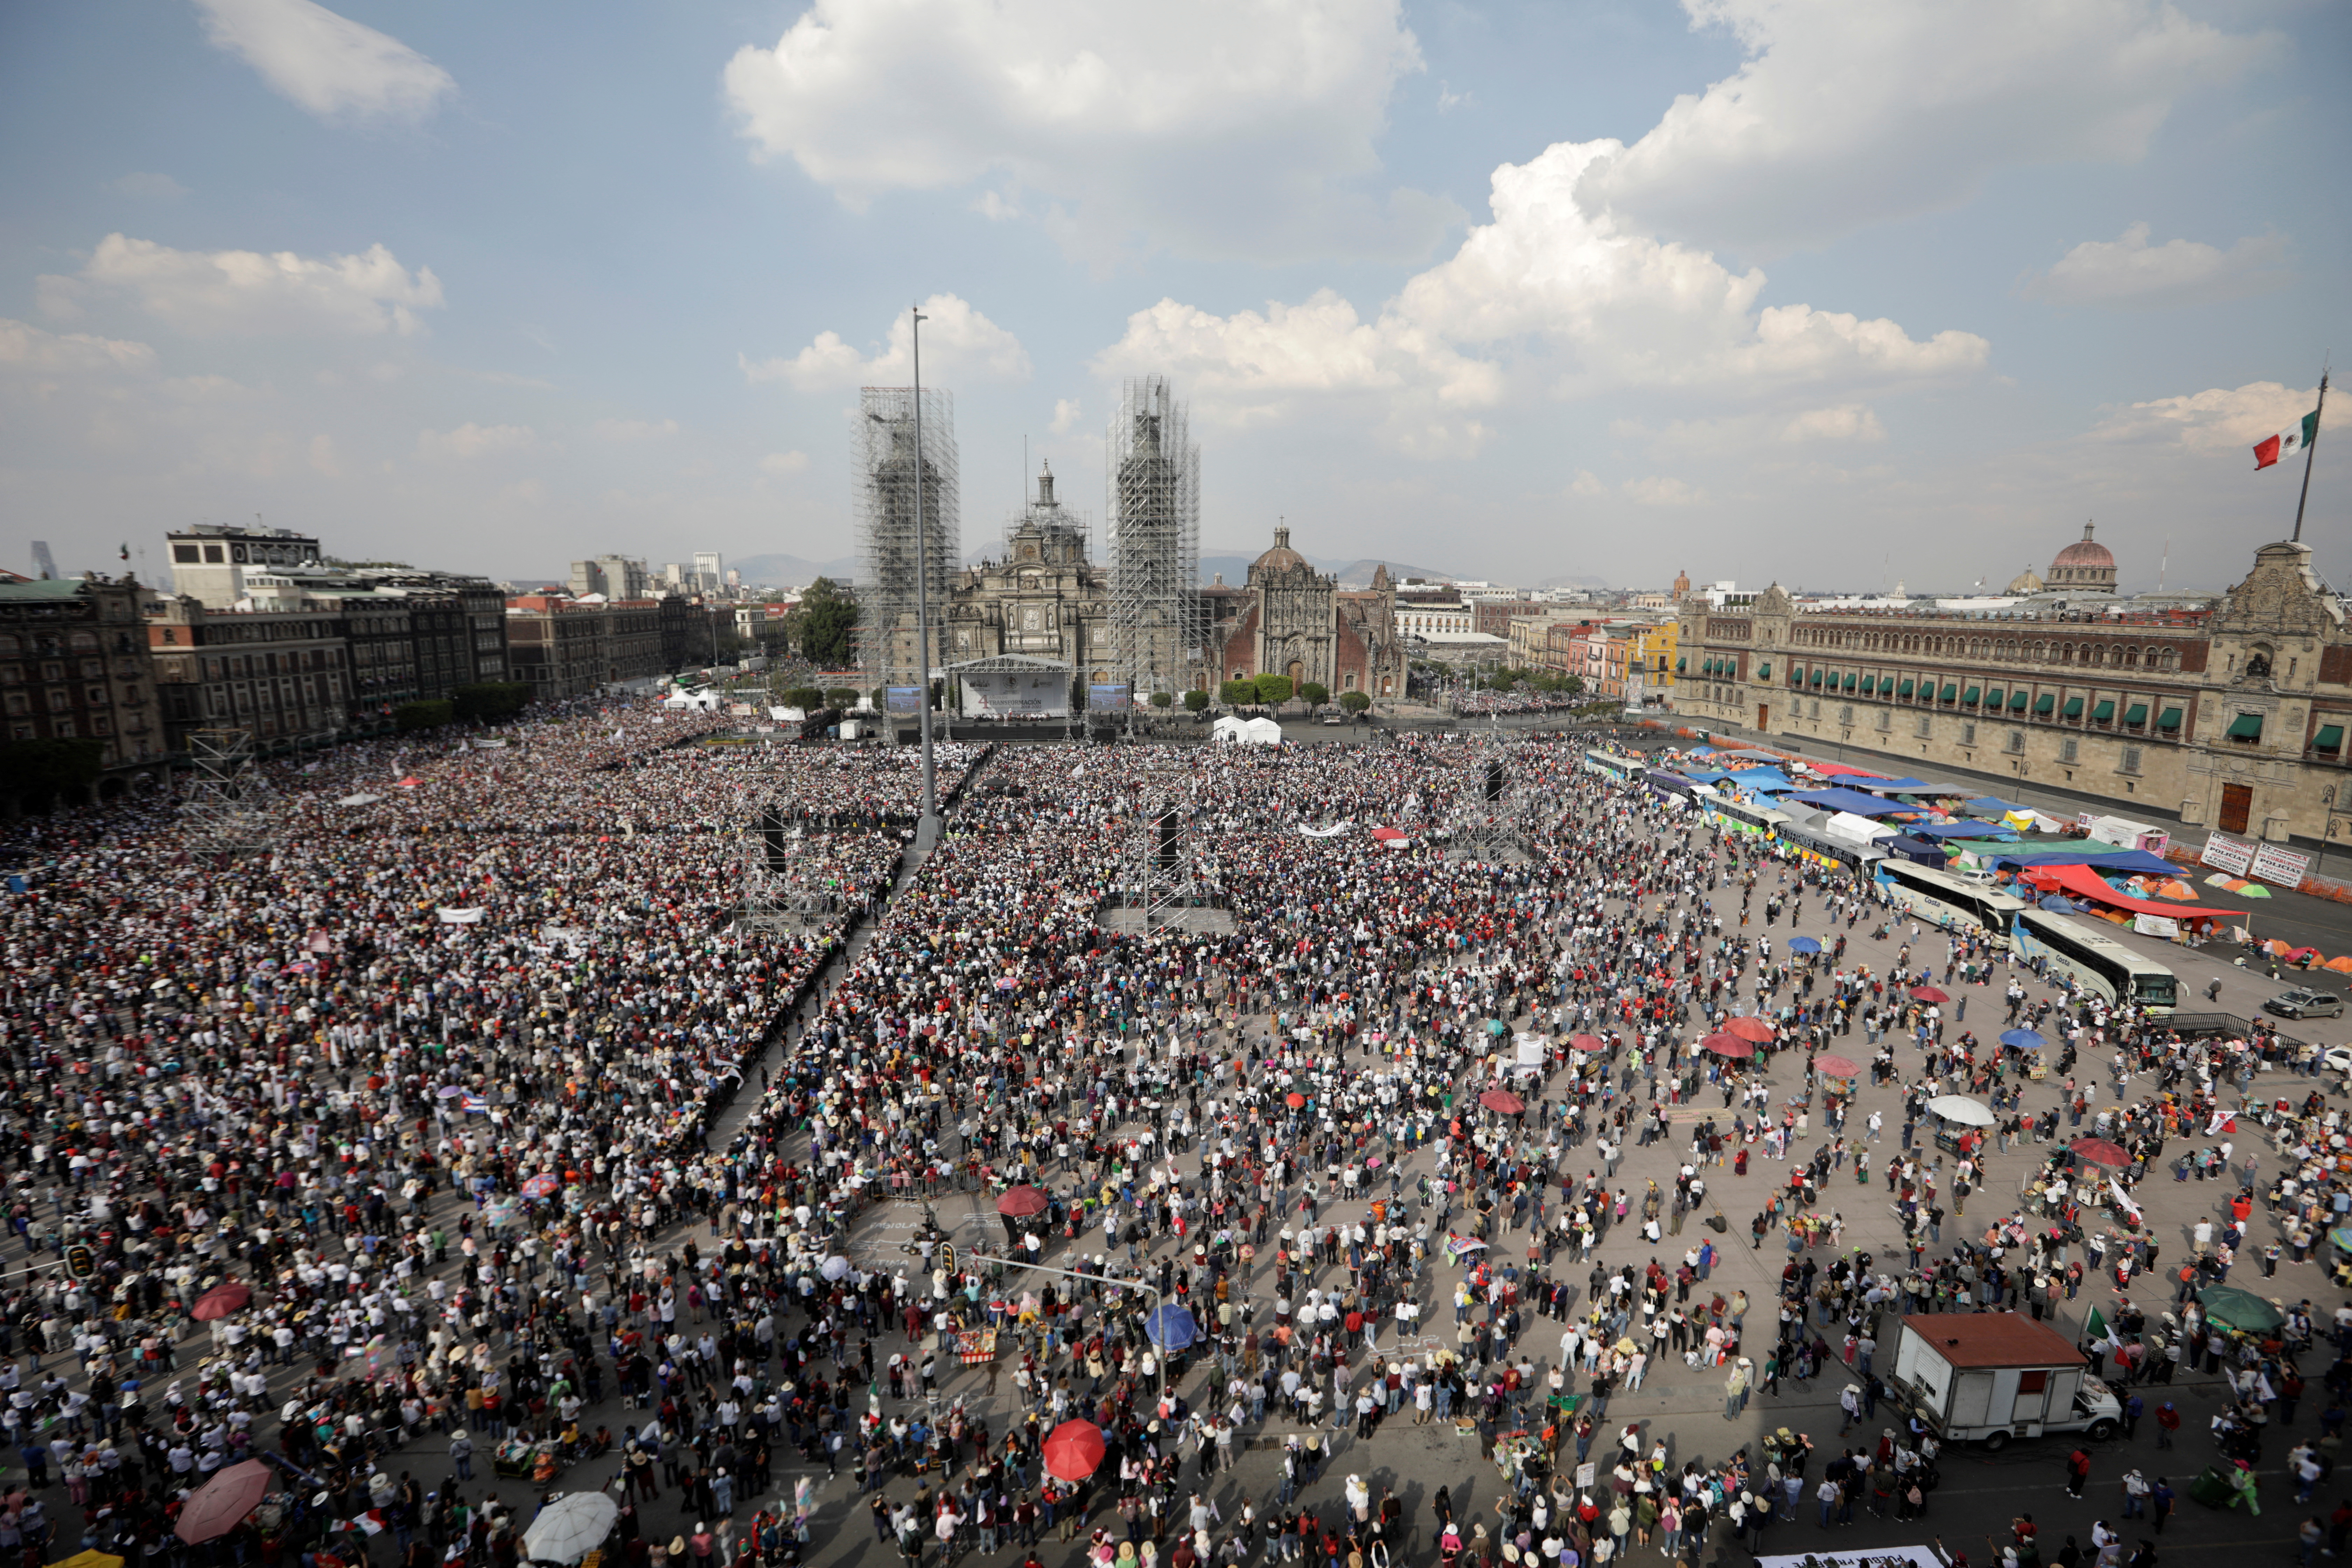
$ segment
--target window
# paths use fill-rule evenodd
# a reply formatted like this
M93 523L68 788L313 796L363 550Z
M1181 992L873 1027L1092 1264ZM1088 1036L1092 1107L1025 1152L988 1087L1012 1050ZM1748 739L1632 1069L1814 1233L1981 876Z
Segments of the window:
M2078 759L2078 741L2073 738L2067 738L2061 742L2060 761L2064 763L2075 763Z
M1929 716L1923 714L1916 718L1915 732L1917 738L1924 739L1931 738L1932 721Z
M2022 753L2025 748L2025 733L2021 730L2012 730L2008 733L2007 750L2013 754Z
M1818 721L1821 716L1821 705L1818 700L1811 700L1809 704L1808 719Z
M1843 725L1849 726L1853 725L1854 710L1853 705L1841 705L1838 710L1838 721Z
M2136 746L2124 746L2121 751L2121 759L2118 765L2118 772L2128 774L2138 774L2142 770L2143 747Z
M2260 713L2241 713L2233 719L2226 732L2227 739L2234 743L2247 745L2258 743L2261 738L2264 716Z
M1961 725L1961 743L1965 746L1974 746L1977 739L1977 725L1972 721L1964 721Z

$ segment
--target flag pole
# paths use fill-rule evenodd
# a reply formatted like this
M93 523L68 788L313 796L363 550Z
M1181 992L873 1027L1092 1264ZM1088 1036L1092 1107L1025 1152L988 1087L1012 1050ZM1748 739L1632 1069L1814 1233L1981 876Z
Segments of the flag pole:
M2325 400L2329 383L2328 372L2324 369L2318 391L2318 400L2315 410L2312 436L2306 445L2306 471L2302 485L2294 532L2292 540L2299 542L2310 482L2319 426L2323 421Z

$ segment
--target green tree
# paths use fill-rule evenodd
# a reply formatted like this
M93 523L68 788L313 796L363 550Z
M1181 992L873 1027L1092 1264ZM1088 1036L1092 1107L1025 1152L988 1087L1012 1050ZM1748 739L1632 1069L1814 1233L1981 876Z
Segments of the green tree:
M1329 700L1330 693L1326 686L1318 682L1307 682L1298 688L1298 697L1311 706L1319 706Z
M853 649L853 634L859 618L859 607L854 599L828 578L821 576L811 584L789 619L788 635L805 658L819 668L842 668L849 662Z
M1150 694L1150 700L1151 706L1158 709L1167 709L1172 706L1173 700L1172 695L1166 691L1156 691Z
M1570 695L1580 694L1585 690L1585 683L1580 676L1569 675L1563 682L1560 689Z
M875 710L878 711L887 710L887 687L877 686L868 694L868 698Z
M824 705L826 694L821 689L803 685L792 687L782 693L782 705L800 709L804 712L811 711Z
M855 706L858 694L855 689L841 687L825 689L823 695L826 705L845 710Z
M1184 694L1184 706L1188 711L1197 714L1205 710L1210 705L1210 698L1208 693L1202 689L1192 689Z
M530 699L530 687L524 682L477 682L457 688L452 698L457 717L489 721L509 719L520 713Z
M441 726L451 721L455 715L455 704L451 700L415 700L394 708L393 718L396 731L405 732Z
M1257 700L1255 684L1249 679L1227 679L1223 682L1220 689L1220 700L1228 707L1238 707L1252 704Z
M1342 693L1339 699L1340 706L1350 714L1360 714L1371 706L1371 698L1361 690L1350 690Z
M1258 675L1254 683L1256 699L1261 703L1276 706L1290 700L1294 693L1293 680L1286 675L1266 673Z

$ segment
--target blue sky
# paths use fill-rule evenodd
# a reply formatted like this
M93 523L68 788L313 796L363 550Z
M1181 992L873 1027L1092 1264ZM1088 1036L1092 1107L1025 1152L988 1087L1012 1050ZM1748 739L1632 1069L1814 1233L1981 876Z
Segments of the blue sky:
M1023 452L1053 458L1067 499L1099 516L1103 433L1122 375L1166 373L1192 401L1209 549L1255 548L1281 516L1313 555L1383 557L1517 582L1575 574L1642 586L1675 574L1832 587L1998 585L2097 520L2129 586L2151 585L2168 540L2171 584L2222 584L2292 522L2297 473L2253 472L2249 444L2306 410L2324 354L2352 343L2341 69L2352 54L2352 11L2307 0L2165 7L2123 0L1835 5L1790 0L1535 5L1198 0L1181 13L1061 0L825 0L818 5L99 1L6 11L0 42L0 563L23 568L37 537L79 570L193 521L266 519L318 531L340 553L535 576L587 553L849 554L846 410L861 381L903 381L902 312L926 300L925 380L956 392L966 546L994 539L1024 494ZM2306 534L2333 579L2352 586L2352 447L2323 436Z

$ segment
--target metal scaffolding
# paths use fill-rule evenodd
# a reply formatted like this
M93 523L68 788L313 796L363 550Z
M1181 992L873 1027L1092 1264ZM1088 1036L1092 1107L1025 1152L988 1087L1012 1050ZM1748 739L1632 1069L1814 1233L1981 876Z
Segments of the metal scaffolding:
M193 731L187 742L191 775L181 807L184 840L190 851L227 857L266 852L276 844L280 818L276 793L257 772L254 734L247 729L224 729Z
M1199 591L1199 450L1188 438L1188 405L1175 397L1167 377L1128 378L1111 432L1108 540L1112 616L1124 672L1139 705L1155 691L1180 692L1189 671L1201 661L1205 636Z
M838 895L806 886L800 880L793 865L805 841L805 828L794 821L783 790L775 789L755 802L741 836L741 900L733 921L740 930L772 934L792 932L824 925L839 912Z
M917 392L908 387L864 387L855 438L856 508L859 558L857 643L861 668L871 684L917 688L927 684L929 671L943 666L944 621L948 587L960 559L958 468L951 392L928 388L920 392L920 468L917 463ZM918 605L927 591L931 608L929 647L919 647ZM923 570L918 571L917 488L920 490Z

